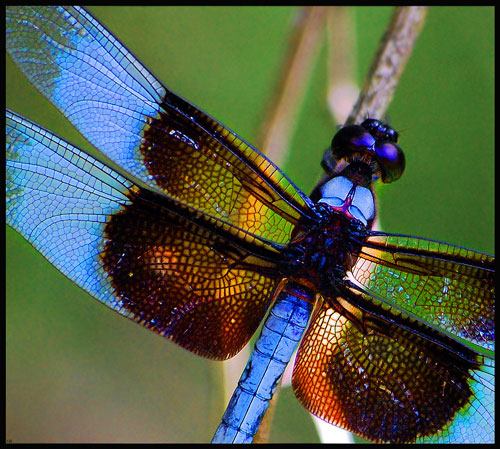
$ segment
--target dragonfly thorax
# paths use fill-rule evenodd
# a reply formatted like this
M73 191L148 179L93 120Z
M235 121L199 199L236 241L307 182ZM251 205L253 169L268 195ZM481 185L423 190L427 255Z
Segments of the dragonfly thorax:
M324 202L317 203L317 209L322 218L314 225L298 225L293 237L284 254L285 258L284 266L282 270L286 276L316 291L330 291L345 277L347 272L351 270L356 261L360 248L360 235L366 228L359 220L355 220Z
M318 203L322 203L326 204L335 210L345 215L351 219L356 219L362 222L366 226L373 221L375 214L375 207L374 200L371 189L357 185L350 180L343 176L337 176L325 183L320 190L321 194L321 198Z

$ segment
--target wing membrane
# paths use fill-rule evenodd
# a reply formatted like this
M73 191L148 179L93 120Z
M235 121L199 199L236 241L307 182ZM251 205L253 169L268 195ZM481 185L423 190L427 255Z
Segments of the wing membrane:
M6 177L7 181L6 206L7 223L18 231L39 251L64 274L110 308L170 339L189 350L209 358L224 359L236 354L247 342L256 329L267 310L276 280L273 276L277 253L274 247L263 245L260 240L251 241L246 234L240 235L224 222L219 222L173 200L141 188L92 157L17 115L7 112L6 119Z
M397 443L420 442L492 442L494 437L494 360L470 353L471 360L466 360L402 327L360 310L354 304L361 301L354 292L344 289L339 297L325 300L316 312L299 349L292 381L295 394L306 408L312 413L330 423L344 428L372 441Z
M245 231L280 244L288 243L291 230L301 217L313 216L310 200L271 162L225 127L164 87L130 52L84 9L76 7L17 7L6 10L7 51L33 85L59 109L92 144L140 182L142 186L165 194L214 218L225 221Z
M372 233L364 242L358 261L352 272L355 279L363 286L363 290L374 298L394 307L455 339L491 357L495 341L495 307L494 256L436 241L402 235L378 233Z

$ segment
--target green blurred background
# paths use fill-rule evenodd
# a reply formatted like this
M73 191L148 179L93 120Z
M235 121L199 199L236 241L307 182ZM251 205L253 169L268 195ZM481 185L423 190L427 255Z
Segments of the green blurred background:
M108 310L65 278L17 234L8 227L6 263L7 324L6 439L19 442L209 442L224 408L219 364L201 359ZM400 143L406 153L407 169L401 181L377 189L380 219L383 230L435 238L488 252L494 252L494 9L486 7L431 7L425 27L401 81L389 113L392 125L400 132ZM211 7L94 7L89 9L168 87L209 113L250 142L254 142L278 72L295 8ZM319 176L319 161L335 130L326 107L326 54L324 50L315 69L288 157L282 168L300 188L309 193ZM7 57L7 106L86 150L91 147L39 93L33 89ZM285 388L278 403L270 441L291 442L317 441L309 416ZM355 31L358 41L358 81L364 76L393 8L354 8Z

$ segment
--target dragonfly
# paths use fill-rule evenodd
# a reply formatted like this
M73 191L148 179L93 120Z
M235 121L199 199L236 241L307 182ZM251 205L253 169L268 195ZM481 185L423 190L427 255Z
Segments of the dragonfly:
M139 188L147 190L151 187L149 185L151 180L150 179L146 179L145 181L141 179L140 173L134 172L133 173L133 169L130 167L126 166L125 169L126 172L131 174L134 175L134 179L137 184L135 185L139 186ZM187 138L185 134L178 134L173 137L174 138L180 141L181 141L188 146L189 146L190 142L193 146L195 144L186 139ZM106 168L106 166L103 167L105 168L101 168L109 175L111 172L111 176L114 177L115 181L119 180L117 179L124 180L121 178L119 178L119 174L113 171L108 172ZM15 128L20 128L26 123L22 120L25 120L20 118L15 118L14 121L15 124L16 122ZM64 21L65 20L73 26L75 25L73 21L69 17L63 16L65 17ZM51 95L50 93L49 98L58 106L60 106L55 99L52 93ZM149 75L149 71L148 73L145 68L144 71L141 70L137 72L133 72L137 74L140 73L145 73ZM42 30L46 30L48 29L44 28L50 26L50 23L45 23L43 27L42 26ZM90 16L85 12L83 11L79 14L83 14L84 17L89 18ZM157 88L161 89L162 87L158 87L159 86L157 84L151 84L148 86L152 87L150 86L156 85L157 87ZM93 21L89 19L89 24L90 22L93 26L97 27L97 25L93 24ZM68 117L69 118L73 115L66 112L66 114ZM62 144L62 145L67 148L69 144L65 143ZM299 195L299 197L301 192L297 189L295 188ZM102 149L100 145L97 144L96 146L101 149ZM153 188L152 191L153 193L157 193ZM33 130L33 126L35 125L29 125ZM82 132L82 125L80 125L80 129ZM76 35L78 36L81 32L81 29L79 34L78 32ZM32 239L32 243L35 243L35 247L36 245L36 244ZM22 70L26 72L26 68L25 66L25 70ZM284 177L285 180L288 178ZM193 109L196 111L197 111L197 109ZM443 391L444 389L445 385L444 387L443 385ZM92 141L92 138L89 139ZM175 94L171 94L174 95L175 97ZM292 185L293 187L293 184L289 184ZM18 220L19 222L21 221L19 220ZM48 12L47 15L49 14ZM37 82L36 80L35 83ZM161 84L159 85L160 86L161 86ZM30 237L33 238L35 237Z

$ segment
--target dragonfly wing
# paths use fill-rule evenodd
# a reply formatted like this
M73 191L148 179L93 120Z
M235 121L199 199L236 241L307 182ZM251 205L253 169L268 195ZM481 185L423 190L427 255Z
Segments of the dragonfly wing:
M472 356L472 360L465 360L440 346L398 325L361 310L354 305L364 301L357 292L343 287L339 296L325 300L317 310L298 351L292 382L296 396L311 413L330 423L344 428L372 441L397 443L418 442L481 442L494 441L494 360L477 355Z
M231 228L173 200L143 189L94 158L32 123L8 111L6 117L6 185L6 207L7 223L19 232L65 275L109 307L200 355L216 359L224 359L236 354L248 341L267 311L276 279L274 275L276 248L255 244L231 232Z
M487 356L493 356L495 340L495 307L494 256L436 241L409 236L372 232L370 236L365 240L357 263L352 271L353 276L363 287L363 291L372 296L375 302L383 302L421 321L427 325Z
M166 88L113 36L82 7L14 7L6 11L7 50L18 66L34 86L56 106L96 148L133 176L143 186L165 194L208 215L234 225L246 232L282 244L287 244L292 229L301 217L314 217L311 201L274 164L228 129Z
M164 87L123 45L82 7L9 7L6 16L6 44L9 54L35 87L59 109L91 143L120 167L122 175L99 165L88 155L55 138L45 131L18 118L13 120L9 175L13 181L8 198L10 205L10 223L69 277L112 307L178 342L188 349L211 358L226 358L232 355L248 340L265 313L275 281L275 264L297 221L314 215L311 202L275 165L220 124ZM88 177L92 186L103 173L125 183L116 187L106 208L107 197L86 187L84 180L66 192L58 182L68 165L75 176ZM35 239L34 233L65 210L64 200L70 202L71 192L78 196L83 212L76 225L65 220ZM93 263L89 278L72 270L61 246L64 234L73 236L71 251L83 250L80 245L93 244L93 253L74 262L86 269ZM13 197L29 197L34 201L33 217L16 205ZM37 174L23 173L24 166L16 163L24 157ZM54 199L36 193L55 188ZM213 333L218 325L219 337L202 331L210 326ZM163 233L148 219L164 225ZM80 234L71 234L72 226L80 227ZM172 331L169 321L181 320ZM51 173L46 175L45 165L50 163ZM39 155L33 154L33 147L40 147ZM94 236L85 235L93 227ZM65 185L72 183L65 177Z

